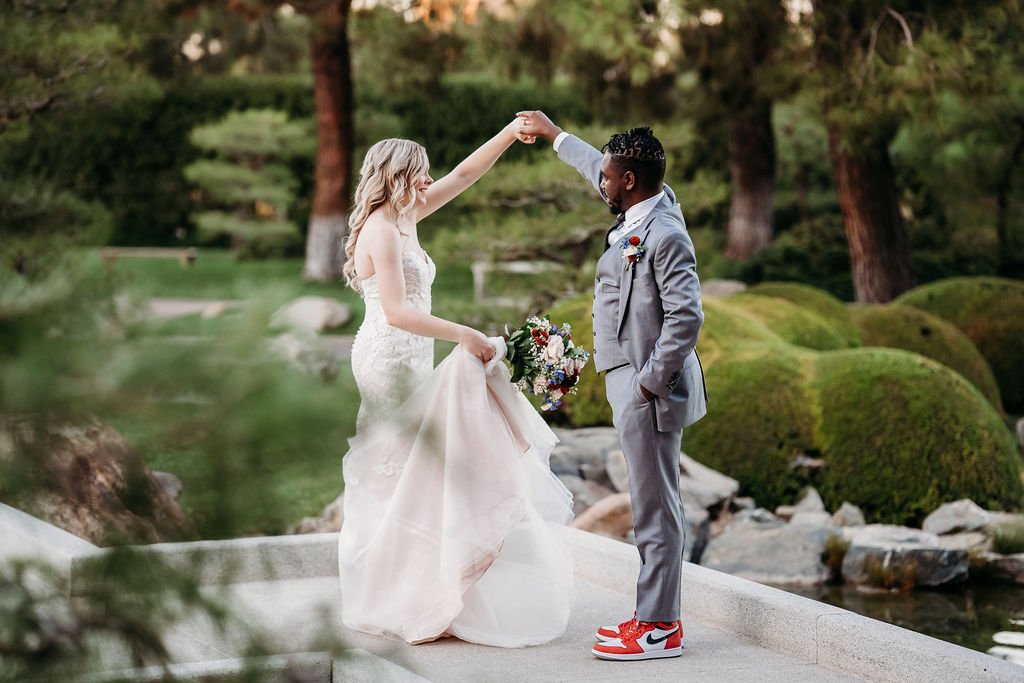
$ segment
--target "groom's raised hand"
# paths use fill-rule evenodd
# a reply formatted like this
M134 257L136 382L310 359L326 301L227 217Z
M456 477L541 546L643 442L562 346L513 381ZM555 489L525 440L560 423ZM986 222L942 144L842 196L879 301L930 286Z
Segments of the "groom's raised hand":
M521 111L517 113L521 123L520 131L524 137L532 137L541 136L553 141L563 130L553 123L545 113L539 110L531 110L529 111Z

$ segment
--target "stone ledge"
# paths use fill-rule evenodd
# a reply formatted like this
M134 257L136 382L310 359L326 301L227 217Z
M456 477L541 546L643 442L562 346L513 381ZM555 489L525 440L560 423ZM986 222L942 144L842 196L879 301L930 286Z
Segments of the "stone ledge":
M819 602L686 562L683 569L683 618L715 626L767 648L791 654L801 660L878 681L937 680L1024 681L1024 671L1018 665ZM196 573L202 583L268 581L337 575L337 533L300 535L138 546L141 551L158 553L173 565ZM66 567L73 580L76 566L103 550L7 506L0 506L0 533L6 542L0 552L0 560L29 555ZM576 578L619 593L632 594L640 563L636 547L567 527L561 532L573 558ZM205 559L200 570L196 562Z
M5 504L0 503L0 562L4 562L22 559L39 561L51 565L66 582L70 592L75 562L81 559L103 552L100 548L51 524Z
M767 648L788 653L805 661L875 681L902 683L909 681L956 680L1011 682L1024 680L1024 668L989 655L774 588L688 563L683 564L682 612L684 620L688 617L725 629ZM634 547L573 529L565 529L565 539L571 549L577 577L619 591L632 591L640 565L639 556Z
M135 546L139 552L155 555L176 570L190 572L201 585L237 583L332 576L338 576L337 533L291 535L177 543L165 543ZM74 579L85 562L91 561L94 555L72 558L72 595L78 595L87 589Z
M230 681L251 681L256 674L260 681L268 683L303 681L307 683L375 683L384 680L400 683L423 683L425 679L392 662L360 649L347 649L341 659L332 660L331 654L324 652L304 652L248 658L232 658L199 662L172 664L166 670L159 666L100 672L76 677L76 683L103 683L129 680L144 683L166 681L168 672L179 683L226 683Z

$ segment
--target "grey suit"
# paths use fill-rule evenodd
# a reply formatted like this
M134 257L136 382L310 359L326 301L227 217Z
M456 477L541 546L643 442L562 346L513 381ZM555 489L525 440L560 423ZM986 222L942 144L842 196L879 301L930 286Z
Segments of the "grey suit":
M642 565L637 585L637 617L644 621L676 621L679 617L684 520L678 486L681 431L706 414L706 395L702 371L695 349L703 319L694 250L673 191L665 185L665 195L643 222L623 239L636 236L647 249L630 269L625 269L620 240L607 248L596 267L594 304L594 360L597 371L605 371L606 391L627 463L634 527ZM561 141L557 155L599 189L602 153L571 134ZM639 384L656 395L649 403L643 396Z

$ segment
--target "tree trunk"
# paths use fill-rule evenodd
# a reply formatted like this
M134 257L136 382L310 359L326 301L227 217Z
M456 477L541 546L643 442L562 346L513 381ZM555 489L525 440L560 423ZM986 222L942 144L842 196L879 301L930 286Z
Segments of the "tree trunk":
M887 139L869 134L862 135L855 144L844 144L839 127L833 123L828 126L830 156L848 243L856 301L863 303L885 303L913 287L916 283L912 268L908 237L899 209L895 188L895 176L888 152Z
M1016 120L1022 132L1011 152L1007 163L1004 167L997 184L997 205L996 228L1001 263L1005 265L1013 262L1013 252L1009 237L1008 224L1009 206L1012 187L1012 178L1015 167L1020 163L1021 157L1024 152L1024 118Z
M311 47L316 109L318 146L315 168L315 191L306 242L306 256L303 277L308 280L335 280L341 278L344 261L343 241L347 231L347 214L349 209L352 180L353 126L353 100L350 49L347 33L347 23L351 0L339 0L315 16L316 30Z
M731 121L731 157L732 197L728 230L728 242L725 252L726 259L743 260L771 243L773 235L773 198L775 167L775 144L771 118L772 102L768 99L759 99L752 108L734 115Z

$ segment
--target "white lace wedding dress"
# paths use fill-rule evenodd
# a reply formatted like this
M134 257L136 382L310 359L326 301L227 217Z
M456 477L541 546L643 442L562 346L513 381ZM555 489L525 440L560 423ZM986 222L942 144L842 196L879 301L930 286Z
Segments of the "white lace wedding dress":
M549 469L548 457L557 439L531 405L510 383L501 338L492 339L500 353L486 366L459 345L435 370L432 341L389 326L381 308L375 275L361 282L367 313L352 346L352 366L362 399L356 430L343 464L345 486L344 521L338 542L343 622L350 628L419 643L450 634L471 642L515 648L546 642L565 632L572 596L571 563L552 526L571 520L571 495ZM425 253L407 252L403 257L408 303L429 313L434 266Z

